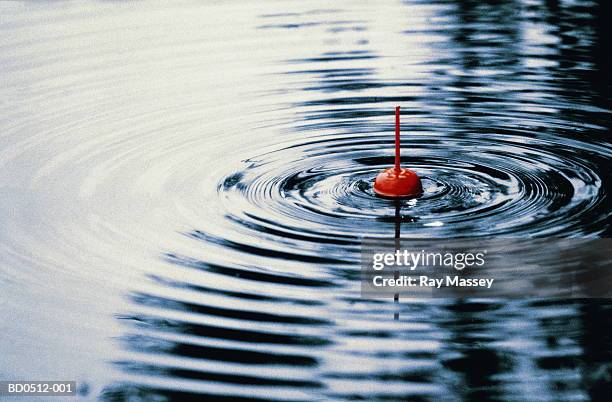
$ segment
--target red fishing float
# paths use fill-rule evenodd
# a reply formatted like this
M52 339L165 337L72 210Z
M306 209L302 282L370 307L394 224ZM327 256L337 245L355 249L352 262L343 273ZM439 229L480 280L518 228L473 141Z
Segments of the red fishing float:
M395 166L384 170L376 178L374 184L374 191L380 196L396 198L410 197L419 196L422 192L422 185L420 179L414 171L407 169L401 168L400 163L400 108L398 105L395 110Z

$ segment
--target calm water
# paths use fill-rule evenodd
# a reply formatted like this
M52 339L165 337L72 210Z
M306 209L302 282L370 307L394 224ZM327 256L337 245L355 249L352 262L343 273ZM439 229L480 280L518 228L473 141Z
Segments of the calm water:
M612 341L610 303L576 301L370 301L359 298L359 238L392 236L398 223L404 238L511 236L610 237L611 98L608 61L610 12L594 2L468 1L308 2L185 2L0 3L0 379L77 380L82 400L252 399L269 400L488 400L587 400L610 392ZM374 196L371 180L393 161L393 106L402 106L403 162L423 175L424 196L397 204Z

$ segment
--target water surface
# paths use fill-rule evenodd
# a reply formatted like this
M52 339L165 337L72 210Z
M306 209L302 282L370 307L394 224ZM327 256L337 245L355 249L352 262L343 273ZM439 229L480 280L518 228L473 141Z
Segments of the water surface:
M588 400L609 390L604 364L610 362L609 304L569 300L484 301L480 300L370 301L359 298L359 239L393 236L397 225L405 238L508 237L607 237L610 233L610 106L608 7L593 2L472 1L309 2L184 2L0 3L0 379L77 380L83 400L249 399L270 400L487 400ZM393 107L402 106L402 162L423 176L424 195L398 204L374 196L371 183L378 172L393 163Z

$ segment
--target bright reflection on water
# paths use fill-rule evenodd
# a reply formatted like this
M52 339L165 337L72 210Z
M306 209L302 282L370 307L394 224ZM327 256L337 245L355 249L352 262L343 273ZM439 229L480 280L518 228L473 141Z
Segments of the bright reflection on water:
M441 1L330 2L120 2L74 3L0 2L0 379L78 380L82 399L122 400L209 399L309 400L384 399L439 400L587 400L610 391L604 365L610 361L610 305L601 302L567 301L369 301L359 298L358 264L360 236L391 237L399 221L403 237L530 236L605 237L610 235L610 104L608 10L597 3L562 1ZM378 171L392 163L393 106L402 106L403 162L424 176L424 196L403 203L397 219L393 202L375 197L370 184Z

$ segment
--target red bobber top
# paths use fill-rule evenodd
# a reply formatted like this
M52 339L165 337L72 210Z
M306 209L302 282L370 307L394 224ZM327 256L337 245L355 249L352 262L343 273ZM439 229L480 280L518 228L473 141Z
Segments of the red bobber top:
M423 191L420 179L415 172L408 169L401 168L400 163L400 108L398 105L395 110L395 166L384 170L376 178L374 184L374 191L379 195L385 197L399 198L408 197L414 197L420 195Z

